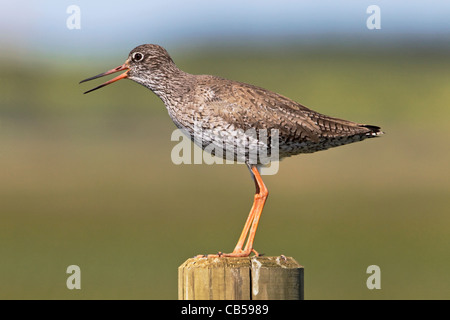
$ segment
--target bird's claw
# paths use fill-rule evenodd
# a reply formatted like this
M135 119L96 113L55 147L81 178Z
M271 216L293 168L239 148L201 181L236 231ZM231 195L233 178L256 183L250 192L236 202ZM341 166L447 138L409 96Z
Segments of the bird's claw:
M246 257L250 255L250 253L254 253L256 257L260 257L264 255L265 254L261 253L258 252L254 249L253 249L247 254L246 255L242 249L240 252L235 252L235 251L231 253L224 253L220 251L216 254L200 254L193 257L195 258L212 258L231 257Z

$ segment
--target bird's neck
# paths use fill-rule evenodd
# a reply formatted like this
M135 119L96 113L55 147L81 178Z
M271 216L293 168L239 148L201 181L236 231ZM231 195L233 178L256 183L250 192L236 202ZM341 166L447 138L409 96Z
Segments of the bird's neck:
M174 64L169 64L161 68L151 71L149 76L145 78L130 78L133 80L153 91L164 103L168 107L172 105L190 90L195 80L195 76L181 70Z

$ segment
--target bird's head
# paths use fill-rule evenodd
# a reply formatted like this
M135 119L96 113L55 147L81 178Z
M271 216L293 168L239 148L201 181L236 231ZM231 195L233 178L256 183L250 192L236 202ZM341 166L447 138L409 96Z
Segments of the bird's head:
M128 58L125 63L115 68L86 79L81 81L81 83L102 77L116 72L125 71L125 72L114 78L92 89L85 92L85 94L101 88L112 83L122 79L130 79L148 87L151 88L152 84L158 82L163 75L172 70L176 69L175 64L165 49L159 45L149 44L144 44L135 48L129 53Z

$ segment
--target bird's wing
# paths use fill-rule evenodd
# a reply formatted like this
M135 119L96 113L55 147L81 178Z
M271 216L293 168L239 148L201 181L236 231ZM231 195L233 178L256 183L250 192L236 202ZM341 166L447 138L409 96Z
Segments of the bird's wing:
M337 137L358 135L375 136L383 134L379 127L354 122L325 115L312 110L284 96L253 85L219 78L214 78L222 81L216 81L214 86L208 86L208 93L204 102L206 109L213 113L211 117L217 116L229 123L233 123L237 127L246 130L251 128L260 129L278 129L280 137L289 140L308 140L316 142L322 137Z
M203 112L208 113L207 118L214 122L213 117L219 117L229 123L240 129L247 130L252 128L257 129L277 129L281 138L305 140L318 141L321 134L320 126L309 116L308 112L314 112L309 109L281 95L252 85L222 79L213 86L209 85L204 87L200 86L201 96L205 97L203 104L204 105Z

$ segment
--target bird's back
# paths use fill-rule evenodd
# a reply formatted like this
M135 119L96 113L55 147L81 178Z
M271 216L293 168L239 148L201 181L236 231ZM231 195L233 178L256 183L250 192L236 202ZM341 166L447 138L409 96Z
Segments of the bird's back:
M244 83L207 75L189 75L195 77L189 81L190 85L188 93L184 94L182 103L183 109L175 108L175 112L184 113L179 115L171 115L178 127L188 128L193 135L193 124L195 120L200 125L202 130L217 131L224 135L236 136L236 131L243 132L250 130L267 130L270 137L272 130L277 130L279 138L279 146L280 158L301 153L309 153L374 137L382 134L379 127L357 123L333 117L327 116L312 110L284 96L259 87ZM211 142L212 137L203 142L203 147Z

